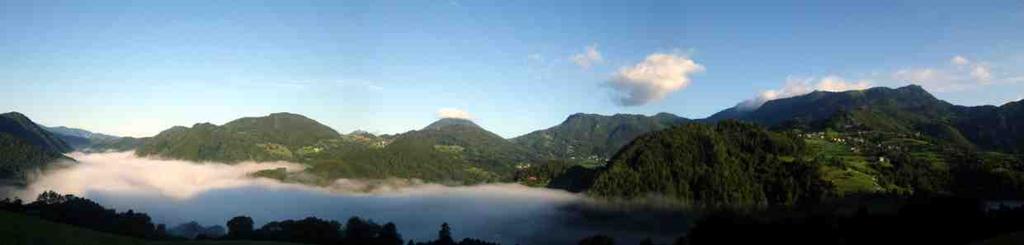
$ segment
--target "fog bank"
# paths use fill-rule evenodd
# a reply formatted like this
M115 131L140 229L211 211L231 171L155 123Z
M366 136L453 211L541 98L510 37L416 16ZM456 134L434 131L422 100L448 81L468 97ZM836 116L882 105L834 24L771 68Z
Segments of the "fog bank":
M24 200L33 200L41 191L50 190L87 197L105 206L123 211L130 209L147 213L158 223L174 225L194 220L204 225L223 225L230 218L239 215L251 215L258 225L274 220L297 219L312 216L342 221L354 215L380 222L395 222L405 239L424 241L435 238L440 224L446 222L451 224L455 238L469 237L500 242L504 244L529 244L574 243L580 238L598 233L612 235L624 243L633 243L645 237L652 237L662 242L667 242L677 236L685 225L686 216L603 210L589 205L591 201L579 195L557 190L531 188L516 184L499 184L453 187L396 179L368 181L340 180L328 187L314 187L283 183L270 179L251 177L247 174L260 170L283 167L291 171L301 171L302 165L286 162L225 164L139 158L130 153L75 154L71 156L80 162L74 166L46 173L19 193Z

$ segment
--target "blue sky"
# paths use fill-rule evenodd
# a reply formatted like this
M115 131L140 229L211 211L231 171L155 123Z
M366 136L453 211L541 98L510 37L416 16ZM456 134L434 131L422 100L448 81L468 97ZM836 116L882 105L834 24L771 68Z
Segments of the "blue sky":
M1024 4L1020 1L762 1L186 1L0 1L0 111L19 111L45 125L65 125L118 135L149 136L172 126L208 122L220 124L236 118L285 111L307 115L343 132L361 129L379 133L396 133L420 128L437 119L440 110L465 112L479 124L503 136L512 137L560 123L567 115L578 112L607 114L667 112L698 119L739 103L785 97L817 89L837 90L919 83L943 100L966 105L999 104L1024 98L1024 19Z

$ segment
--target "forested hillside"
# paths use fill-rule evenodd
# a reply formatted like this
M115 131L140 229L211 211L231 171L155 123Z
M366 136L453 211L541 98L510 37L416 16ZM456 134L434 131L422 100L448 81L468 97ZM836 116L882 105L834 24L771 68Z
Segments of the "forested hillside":
M690 120L667 113L660 113L653 116L622 114L607 116L602 115L577 113L570 116L562 123L550 128L536 131L511 139L516 143L536 152L539 156L548 158L598 162L602 162L613 155L620 148L642 134L671 127Z
M325 176L329 179L344 177L349 178L382 178L391 177L416 178L431 181L462 183L471 183L510 180L510 176L516 165L532 162L535 158L532 153L482 128L468 120L460 119L442 119L420 130L416 130L384 138L367 134L349 135L343 140L310 155L306 160L312 164L311 172Z
M221 126L205 123L196 124L192 127L174 127L144 141L135 152L140 156L155 156L194 161L213 161L224 162L294 160L296 153L303 147L310 146L320 141L338 138L340 135L332 129L313 120L297 114L276 113L263 117L243 118L232 121Z
M15 185L25 185L31 176L46 169L54 162L60 159L71 160L61 154L71 150L69 146L57 137L51 134L22 114L15 112L0 114L0 185L10 184Z
M829 92L817 91L806 95L769 101L757 108L734 107L715 114L703 121L712 122L728 119L733 119L757 123L769 127L784 129L801 129L815 131L830 129L849 132L854 131L882 131L906 134L922 134L948 143L981 150L1016 153L1024 151L1024 126L1015 120L1024 118L1024 106L1019 102L1011 102L999 107L993 106L966 107L951 104L936 98L919 86L911 85L894 89L883 87L841 92Z
M614 156L598 176L589 191L593 195L615 198L643 198L647 196L666 197L689 205L701 207L752 207L774 205L792 205L802 202L817 202L829 189L829 185L821 178L818 165L805 159L806 147L801 139L794 135L771 132L751 124L726 121L713 126L690 124L644 135L627 146Z

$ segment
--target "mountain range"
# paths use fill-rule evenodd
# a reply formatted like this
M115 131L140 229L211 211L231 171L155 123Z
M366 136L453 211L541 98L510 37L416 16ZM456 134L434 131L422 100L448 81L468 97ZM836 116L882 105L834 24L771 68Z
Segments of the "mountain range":
M863 90L839 92L816 91L806 95L769 101L758 108L751 110L734 107L715 114L701 121L712 122L730 119L752 122L770 127L785 128L801 128L813 130L821 130L825 128L870 130L882 130L907 133L921 133L953 143L982 149L1016 153L1024 153L1024 124L1014 123L1024 118L1024 108L1021 101L1008 103L1001 106L981 106L971 107L954 105L936 98L919 86L911 85L894 89L879 87Z
M392 135L376 135L361 131L343 134L305 116L289 113L276 113L265 116L242 118L220 125L201 122L190 127L176 126L147 138L117 137L64 127L42 128L19 113L9 113L0 118L0 136L6 137L4 150L34 151L42 159L51 159L74 149L83 151L132 150L139 156L200 161L235 163L245 161L291 161L308 165L307 171L298 177L270 171L262 174L286 180L324 184L338 178L412 178L445 183L471 183L513 180L536 177L516 173L558 160L568 166L581 165L585 168L545 168L542 179L555 178L564 171L595 179L579 181L561 177L563 183L593 183L602 176L587 171L603 169L606 162L620 162L611 166L646 166L636 161L655 159L648 155L629 157L623 153L638 138L695 123L710 125L732 120L754 123L775 131L802 134L825 133L834 139L851 139L916 149L914 154L930 156L942 166L955 159L948 154L952 149L965 149L974 152L993 152L1010 155L1024 153L1024 124L1014 123L1024 119L1024 102L1013 102L1000 106L965 107L951 104L936 98L920 87L915 85L898 88L879 87L863 90L836 92L817 91L805 95L769 101L757 108L733 107L706 118L693 120L666 113L651 116L619 114L609 116L577 113L569 116L560 124L510 139L503 138L466 119L443 118L420 129ZM821 170L841 190L851 192L870 190L905 191L916 186L877 178L891 176L882 172L893 170L862 167L863 163L878 162L865 160L889 155L882 151L868 151L831 142L807 138L805 150L822 154L802 155L808 158L843 158ZM649 152L661 152L654 147L674 147L670 144L648 144ZM714 147L738 147L732 143L707 143ZM913 147L891 141L918 142ZM604 181L596 181L600 186L613 186ZM688 138L694 136L663 136ZM581 191L587 187L573 187Z

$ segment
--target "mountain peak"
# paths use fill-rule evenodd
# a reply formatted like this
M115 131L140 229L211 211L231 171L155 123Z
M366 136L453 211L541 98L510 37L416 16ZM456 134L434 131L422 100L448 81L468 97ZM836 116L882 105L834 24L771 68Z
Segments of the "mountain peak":
M430 124L423 129L426 130L439 130L444 128L456 126L460 126L480 128L481 127L470 120L466 119L454 118L443 118Z
M896 90L907 91L924 92L927 92L922 86L915 84L912 84L897 88L896 89Z
M275 112L277 113L272 113L266 116L268 118L299 118L308 119L308 117L304 116L304 115L286 112Z
M9 112L1 114L0 113L0 117L10 118L11 119L16 120L20 122L30 121L27 116L19 112L13 111Z

